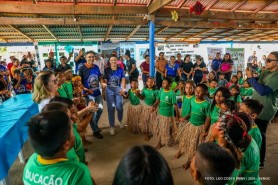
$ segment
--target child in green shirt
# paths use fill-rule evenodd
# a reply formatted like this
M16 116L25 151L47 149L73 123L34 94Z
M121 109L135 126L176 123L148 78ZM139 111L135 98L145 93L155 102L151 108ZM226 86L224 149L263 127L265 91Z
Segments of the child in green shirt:
M244 99L245 99L252 96L254 90L251 86L247 80L245 80L243 84L243 87L240 88L240 94L243 100Z
M241 88L242 84L243 86L244 80L242 71L238 71L237 73L238 79L238 84Z
M65 112L56 110L54 111L46 111L32 117L27 123L28 129L29 140L35 152L29 159L24 169L23 176L23 180L24 184L35 185L45 183L75 185L75 184L86 185L92 185L93 183L89 169L84 164L77 162L69 161L66 156L68 151L74 146L74 137L71 122L69 116ZM68 108L64 106L66 110Z
M158 122L154 123L153 132L154 136L158 139L158 143L156 147L156 149L160 149L162 147L166 144L168 144L168 146L172 146L173 142L173 135L177 130L174 118L174 115L176 115L176 119L180 118L179 117L179 112L176 99L176 94L171 89L170 91L171 79L166 77L167 78L164 78L162 83L162 87L159 92L155 103L153 106L153 111L152 109L153 113L159 105L158 112ZM175 112L177 114L174 114L174 110Z
M73 87L72 80L73 74L72 76L72 71L73 70L69 69L64 72L66 80L64 84L62 85L65 90L66 94L67 94L67 98L71 99L72 101L73 97Z
M217 79L212 79L209 83L209 89L208 90L209 94L209 98L212 99L213 99L215 93L217 89L218 81Z
M142 108L143 108L137 95L138 93L139 95L140 91L138 88L138 80L136 79L132 79L130 83L131 85L131 89L128 90L127 94L123 95L125 98L129 98L129 104L127 114L127 125L130 132L136 134L140 133L140 128L139 126L140 120L142 113Z
M195 97L191 99L190 108L189 123L185 125L185 133L187 133L185 136L184 149L186 158L186 162L183 166L183 168L188 169L191 161L198 146L206 136L208 131L204 128L208 128L209 120L209 109L210 105L208 101L207 102L206 97L208 93L208 87L204 84L199 84L196 86L195 93Z
M64 97L67 98L67 94L65 90L62 85L63 84L64 84L66 80L65 76L63 72L59 72L59 74L58 72L56 76L57 80L57 84L58 88L57 91L60 97Z
M231 95L230 100L232 100L236 102L238 106L239 106L242 101L242 99L240 95L240 91L239 86L235 85L236 86L233 86L230 90Z
M179 120L179 122L177 136L176 140L179 141L179 146L178 151L174 157L178 159L185 151L184 150L184 145L186 138L187 140L185 129L185 125L188 121L186 120L189 118L191 109L190 110L191 101L194 97L194 90L195 86L194 82L190 81L187 81L185 84L185 93L182 98L183 99L181 113L181 117Z
M144 100L145 104L143 107L142 114L143 115L141 118L139 126L140 126L141 133L145 134L144 135L144 138L147 142L150 139L153 125L154 121L155 123L156 116L156 112L152 112L152 107L156 101L158 93L159 92L155 89L154 80L153 78L149 77L146 82L146 87L142 90L141 94L139 93L135 94L142 100Z
M243 102L240 106L239 112L243 112L251 116L252 120L252 123L251 130L248 132L255 141L260 149L261 149L262 140L262 136L260 131L256 124L255 123L255 119L261 114L263 110L263 105L257 100L251 99L247 99L243 101Z

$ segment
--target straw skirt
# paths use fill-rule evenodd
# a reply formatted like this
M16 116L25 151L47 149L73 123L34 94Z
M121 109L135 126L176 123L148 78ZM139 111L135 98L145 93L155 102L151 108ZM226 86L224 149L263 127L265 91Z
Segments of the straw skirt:
M152 133L153 129L153 125L155 124L157 116L157 112L158 111L152 112L152 106L144 105L143 108L139 126L140 126L140 133L145 134L147 134Z
M127 117L127 125L130 132L136 134L140 133L140 126L139 128L140 119L142 115L142 108L143 108L141 104L137 105L133 105L129 104L128 106Z
M189 122L186 124L185 125L183 131L183 135L181 135L180 140L179 146L179 150L181 150L181 153L184 153L187 161L191 161L192 159L193 158L198 146L201 142L200 136L202 132L204 127L203 125L199 126L195 126Z
M172 133L175 133L176 131L176 127L174 117L169 117L163 116L158 114L156 123L155 121L153 125L153 131L154 137L158 139L162 145L169 145L173 144L173 140L174 138Z

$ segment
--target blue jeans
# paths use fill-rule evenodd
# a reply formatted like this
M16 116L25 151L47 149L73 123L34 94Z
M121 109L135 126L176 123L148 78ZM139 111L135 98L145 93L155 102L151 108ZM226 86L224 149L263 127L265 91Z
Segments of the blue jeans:
M103 111L103 103L102 96L100 95L95 97L88 95L90 96L85 97L87 103L88 105L89 101L93 101L98 103L99 105L98 111L95 113L93 113L93 116L90 122L90 125L94 133L96 132L100 132L100 129L98 127L98 122Z
M192 75L191 74L189 79L188 80L187 75L183 74L182 74L182 80L187 81L192 79Z
M116 107L118 119L119 122L121 122L123 118L123 98L119 93L121 89L120 87L107 87L106 90L106 97L108 112L109 121L110 127L114 127L115 123L115 107Z

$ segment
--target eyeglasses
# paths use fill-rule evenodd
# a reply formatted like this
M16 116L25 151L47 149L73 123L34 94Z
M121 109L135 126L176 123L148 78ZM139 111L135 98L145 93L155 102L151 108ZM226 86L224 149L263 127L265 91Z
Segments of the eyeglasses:
M266 62L269 63L270 63L274 61L278 61L278 60L272 59L266 59Z

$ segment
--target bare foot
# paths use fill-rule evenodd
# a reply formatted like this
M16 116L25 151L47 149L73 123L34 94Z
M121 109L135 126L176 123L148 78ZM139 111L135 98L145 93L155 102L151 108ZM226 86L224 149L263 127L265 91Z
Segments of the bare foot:
M182 153L180 152L178 152L175 156L176 159L179 159L181 157Z

